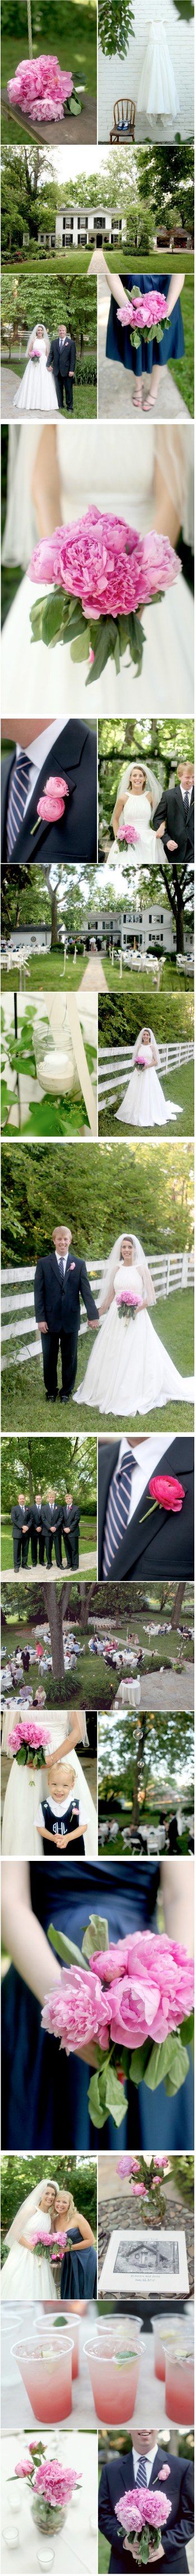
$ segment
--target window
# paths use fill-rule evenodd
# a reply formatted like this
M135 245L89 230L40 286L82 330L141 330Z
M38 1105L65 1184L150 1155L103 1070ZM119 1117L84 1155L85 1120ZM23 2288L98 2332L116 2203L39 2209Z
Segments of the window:
M149 911L149 923L152 922L152 915Z

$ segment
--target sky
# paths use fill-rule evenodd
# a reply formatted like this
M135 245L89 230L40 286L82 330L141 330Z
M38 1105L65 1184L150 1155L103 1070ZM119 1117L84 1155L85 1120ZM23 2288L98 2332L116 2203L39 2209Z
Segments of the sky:
M73 145L71 149L66 145L65 149L61 148L56 151L52 151L52 158L53 174L59 187L63 182L63 194L65 190L67 195L69 178L76 183L76 198L77 196L77 178L80 179L85 169L87 178L93 173L100 177L102 168L107 174L108 158L107 148L101 152L95 145L91 151L88 147L85 151L75 147L73 160ZM42 177L48 175L48 155L46 150L45 159L43 154L43 160ZM51 168L51 151L49 156Z

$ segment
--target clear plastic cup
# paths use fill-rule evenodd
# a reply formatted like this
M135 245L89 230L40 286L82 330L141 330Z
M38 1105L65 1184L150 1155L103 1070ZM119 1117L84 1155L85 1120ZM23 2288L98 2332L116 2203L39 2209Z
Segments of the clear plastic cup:
M178 2329L174 2343L165 2343L165 2411L168 2421L178 2426L192 2427L194 2423L194 2352L187 2338L187 2342L181 2342L181 2336Z
M84 2348L87 2355L96 2416L99 2422L108 2426L124 2424L132 2421L136 2402L142 2344L142 2338L135 2329L135 2323L128 2328L124 2319L124 2333L118 2331L118 2321L113 2323L113 2334L104 2336L104 2332L89 2339Z
M59 2327L58 2336L53 2327L46 2329L42 2324L30 2335L25 2337L15 2345L14 2350L17 2363L32 2409L35 2421L45 2425L63 2421L72 2413L72 2363L73 2339Z

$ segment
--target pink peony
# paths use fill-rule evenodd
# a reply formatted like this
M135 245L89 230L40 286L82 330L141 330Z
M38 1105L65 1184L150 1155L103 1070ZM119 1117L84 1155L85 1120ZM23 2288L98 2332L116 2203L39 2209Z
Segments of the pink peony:
M29 61L25 57L18 66L15 75L8 83L8 94L12 104L20 107L23 113L27 112L33 122L62 120L64 102L72 95L73 81L70 71L61 72L57 57L43 55Z
M61 2046L68 2053L73 2049L97 2038L104 2049L107 2048L109 2025L108 2000L103 1996L99 1976L72 1968L62 1970L60 1983L50 1994L46 1996L42 2013L42 2025L56 2037L60 2038Z
M158 2491L140 2487L139 2489L127 2490L123 2498L122 2494L115 2508L116 2515L128 2535L131 2529L140 2532L145 2524L149 2524L152 2528L157 2529L164 2527L168 2519L172 2507L164 2496L160 2499Z
M29 2456L29 2458L25 2458L25 2460L16 2464L14 2475L20 2477L29 2477L32 2473L32 2461Z
M20 1750L22 1745L26 1746L35 1753L41 1748L50 1743L50 1728L48 1723L40 1718L26 1717L24 1716L14 1724L8 1739L8 1751L17 1756Z
M139 296L134 301L127 297L123 306L117 309L117 317L123 326L130 324L132 329L136 327L150 329L160 323L162 319L167 320L167 307L165 297L159 290L153 290L143 296Z
M70 2499L74 2488L78 2483L78 2473L72 2468L65 2468L53 2458L51 2462L45 2460L36 2471L34 2482L34 2491L41 2492L45 2499L51 2507L62 2505Z
M123 520L98 510L93 503L83 518L57 530L50 539L39 543L32 556L30 567L30 579L37 584L41 577L46 584L56 580L69 595L81 598L83 613L87 619L110 615L115 620L120 615L133 614L161 590L171 586L176 578L179 563L167 537L160 535L153 529L144 539Z
M189 1959L186 1951L170 1941L165 1934L156 1936L147 1931L126 1938L103 1953L98 1953L92 1960L92 1970L105 1980L112 1981L112 1994L108 2000L112 2040L137 2047L146 2039L148 2032L155 2041L163 2041L170 2031L178 2029L181 2022L193 2010L194 1990L194 1975L193 1960Z
M140 837L133 825L125 822L121 822L117 835L118 840L122 842L126 841L127 844L133 846L138 843Z

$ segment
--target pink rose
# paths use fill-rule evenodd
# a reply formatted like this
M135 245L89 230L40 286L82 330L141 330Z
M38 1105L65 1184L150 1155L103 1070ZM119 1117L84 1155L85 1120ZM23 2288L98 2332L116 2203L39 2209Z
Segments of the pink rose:
M50 798L45 789L42 797L38 801L37 811L40 819L44 821L51 822L58 821L62 816L64 812L64 799L56 797L56 806L54 803L54 799Z
M149 1479L149 1492L159 1505L167 1510L178 1514L182 1509L182 1504L185 1497L185 1490L180 1482L175 1478L158 1475Z
M42 2025L61 2041L61 2047L68 2053L73 2049L97 2038L103 2049L107 2049L109 2026L108 2001L103 1995L98 1975L93 1976L87 1971L81 1971L72 1967L62 1971L60 1984L45 1999L42 2015Z

